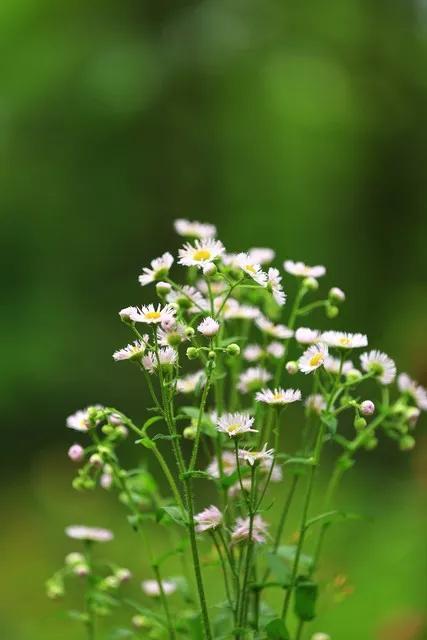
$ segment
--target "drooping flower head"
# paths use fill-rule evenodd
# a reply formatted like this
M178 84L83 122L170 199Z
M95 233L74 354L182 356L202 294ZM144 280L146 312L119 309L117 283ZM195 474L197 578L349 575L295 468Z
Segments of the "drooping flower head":
M301 392L300 390L276 388L273 390L267 389L263 389L256 394L256 400L270 405L282 406L297 401L301 400Z
M239 458L247 462L251 467L256 463L271 461L273 460L274 449L267 449L267 443L265 443L261 451L257 451L251 450L239 449L238 454Z
M215 529L221 525L223 520L223 516L220 510L216 506L212 505L206 508L202 511L194 516L194 519L196 523L196 531L199 533L206 532L204 531Z
M176 310L170 305L163 306L159 304L156 308L152 303L148 305L144 305L137 309L136 312L132 313L131 318L134 322L139 322L147 324L159 324L165 321L174 323Z
M399 390L403 393L407 393L414 401L420 410L427 411L427 390L420 385L415 381L406 373L401 373L398 377L397 381Z
M371 350L370 352L366 352L361 355L360 358L362 368L365 372L374 374L382 384L387 385L394 381L396 374L396 366L393 360L389 356L382 352L377 350Z
M331 347L343 348L345 349L362 348L367 346L368 340L366 335L359 333L352 333L337 331L326 331L321 334L321 340Z
M231 537L233 543L239 543L249 539L250 529L250 519L249 518L237 518L236 523L233 529ZM266 540L268 525L259 514L256 514L253 520L252 535L252 539L253 541L261 544L266 542Z
M278 269L270 267L267 273L267 288L271 291L274 298L277 304L281 306L285 305L286 299L286 295L283 290L283 287L281 283L282 278Z
M143 267L143 273L138 277L139 283L143 286L147 285L150 283L160 280L168 275L170 269L174 261L173 257L168 251L161 256L151 261L151 269L147 267Z
M247 414L235 412L237 413L228 413L218 418L217 425L217 430L226 434L230 437L236 437L248 432L257 432L257 430L251 428L255 418L247 416Z
M109 541L113 539L113 534L110 530L102 528L96 527L90 527L82 525L71 525L66 528L65 532L67 536L73 539L96 542L105 542Z
M221 256L225 249L221 242L210 239L205 240L196 240L194 245L187 243L179 251L179 264L186 266L195 266L203 269L209 265Z
M174 225L175 231L181 236L191 238L206 239L215 237L216 233L216 228L214 225L207 223L201 223L197 221L189 221L189 220L180 218L180 219L175 220Z
M328 347L323 343L318 343L309 347L298 360L298 366L301 371L306 374L310 373L323 366L326 359L328 355Z
M319 278L326 274L326 269L323 265L309 266L300 261L296 262L287 259L284 263L284 269L292 275L299 277L305 277Z

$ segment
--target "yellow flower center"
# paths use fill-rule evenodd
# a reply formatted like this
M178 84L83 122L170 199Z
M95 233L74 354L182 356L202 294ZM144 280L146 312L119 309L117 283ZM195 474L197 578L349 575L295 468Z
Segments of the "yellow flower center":
M273 395L273 399L274 401L278 401L282 400L282 393L278 392Z
M252 273L256 273L256 271L253 265L251 264L246 264L245 267L248 272Z
M241 426L237 423L233 423L235 424L230 424L227 429L229 431L227 432L233 433L237 431L239 428Z
M342 346L346 346L350 345L350 339L347 337L341 337L339 340L339 344Z
M150 311L145 314L145 318L151 320L156 320L160 318L161 317L161 313L157 311Z
M322 353L318 353L312 357L309 362L309 365L314 367L320 365L323 361L323 355Z
M210 259L211 257L211 252L207 249L197 249L193 254L193 259L197 261L205 261Z

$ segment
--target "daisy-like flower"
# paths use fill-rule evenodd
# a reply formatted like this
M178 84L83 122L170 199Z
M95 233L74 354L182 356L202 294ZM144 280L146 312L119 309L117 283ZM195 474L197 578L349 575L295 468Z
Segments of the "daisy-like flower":
M151 261L151 269L147 267L143 267L143 272L138 279L140 284L144 286L148 284L162 279L168 274L171 267L174 261L173 256L169 252L165 252L162 256Z
M291 403L301 400L301 391L292 389L292 388L285 390L281 388L276 388L273 390L267 389L263 389L256 394L256 400L266 404L280 406Z
M326 274L326 269L323 265L309 266L300 261L296 262L287 259L284 263L284 269L292 275L299 277L309 277L318 278Z
M259 389L267 382L272 378L271 374L265 369L261 367L250 367L244 372L240 375L238 385L237 384L238 390L242 393L247 393L255 391Z
M321 341L325 342L328 346L349 349L366 347L368 343L368 340L366 335L359 333L352 333L337 331L326 331L321 334Z
M241 491L243 486L244 491L250 493L251 489L252 482L250 477L242 478L242 482L239 480L230 486L229 491L229 496L232 498L238 495Z
M167 295L166 299L169 304L175 305L182 309L187 309L191 311L198 312L202 309L207 308L208 304L207 302L200 292L194 287L187 285L185 285L178 290L173 290Z
M186 266L195 266L202 269L206 267L221 256L225 249L221 242L210 239L204 240L196 240L193 246L187 242L179 252L179 264Z
M401 373L398 377L397 381L399 390L403 393L407 393L414 401L420 410L427 411L427 390L420 385L415 381L406 373Z
M227 288L227 283L223 280L210 280L209 284L211 291L213 295L217 296L223 293ZM208 283L203 279L199 279L196 283L197 288L202 294L208 295L209 291Z
M187 394L192 393L196 390L198 386L204 386L205 382L205 374L203 370L199 370L199 371L192 373L186 375L178 378L176 385L176 389L178 393Z
M341 362L339 358L335 358L329 355L324 362L324 368L329 372L334 374L338 374L341 366ZM341 371L344 376L350 371L354 369L353 361L349 360L345 360L342 365Z
M246 253L241 252L236 257L236 263L238 267L242 270L249 276L258 284L263 287L265 287L267 283L267 275L262 269L260 264L252 262L250 256Z
M394 361L386 354L377 350L370 350L372 351L363 353L360 357L361 365L363 370L368 373L373 373L379 380L382 384L387 385L394 381L396 374L396 366Z
M119 314L120 318L124 321L128 321L132 320L132 316L139 311L136 306L130 306L120 310Z
M236 469L236 459L234 454L230 451L224 451L221 457L223 474L226 476L232 475ZM206 471L211 477L216 479L220 478L220 472L217 458L214 458L208 466Z
M98 542L105 542L109 541L113 539L113 534L110 530L102 528L94 527L90 527L82 525L71 525L64 530L67 536L73 539L80 540Z
M191 238L195 238L202 239L211 238L215 237L216 233L216 228L214 225L207 223L201 223L197 221L190 221L186 219L178 219L174 221L174 227L176 232L181 236Z
M285 348L283 344L279 342L275 341L272 341L267 347L267 353L276 359L279 359L283 357L285 353Z
M157 331L157 336L158 344L165 347L170 346L176 348L180 344L188 339L186 332L186 327L179 323L175 323L173 327L169 330L165 330L159 327Z
M66 426L71 429L82 432L87 432L91 426L89 418L89 410L93 408L98 409L103 409L102 405L97 404L85 409L76 411L75 413L69 416L66 420Z
M162 591L167 596L172 595L176 591L177 587L176 583L171 580L161 580L161 589L157 580L146 580L141 583L141 587L146 596L153 597L160 597Z
M249 305L242 305L236 300L232 299L228 299L224 306L223 313L225 319L244 319L251 320L257 318L260 314L260 310L256 307Z
M251 428L255 418L250 417L245 413L235 413L231 413L225 414L218 419L217 424L217 430L227 434L231 437L235 437L248 432L257 432L257 430Z
M236 523L233 529L231 537L233 543L238 543L249 539L250 527L250 519L249 518L237 518ZM268 525L259 514L256 514L253 520L252 535L252 541L259 543L265 543L267 534Z
M295 337L296 341L302 344L312 344L319 341L320 335L320 331L312 329L305 327L299 327L295 333Z
M144 354L146 347L146 342L143 340L137 340L132 343L121 349L114 352L113 354L113 358L115 361L119 361L131 359L136 359L140 358Z
M151 374L153 374L157 368L159 363L161 367L162 366L170 366L175 364L177 359L177 354L176 350L171 347L165 347L158 350L158 360L155 352L150 352L145 355L142 359L142 364L145 369Z
M314 413L318 415L324 410L326 409L326 402L324 398L321 394L312 394L307 397L304 404L308 412Z
M249 249L248 254L251 261L258 264L262 265L271 263L275 257L275 252L273 249L266 247L256 247Z
M286 299L286 295L283 290L281 282L282 278L278 269L270 267L267 273L267 288L271 291L274 298L277 304L281 306L285 305Z
M153 304L149 304L148 306L144 305L131 315L131 319L135 322L139 322L147 324L159 324L165 321L173 323L175 316L175 309L170 305L163 306L159 304L156 308Z
M280 324L276 325L264 316L260 315L255 321L256 325L262 332L275 338L286 339L292 337L294 333L293 331L284 325Z
M194 519L196 523L196 532L199 533L206 532L204 531L215 529L221 525L223 520L223 516L220 510L216 506L212 505L206 508L202 511L194 516Z
M301 371L306 374L310 373L323 365L328 355L328 348L326 344L322 343L318 343L309 347L298 360L298 366Z
M265 461L272 461L273 459L274 449L267 449L267 443L265 443L263 447L260 451L247 450L239 449L238 455L240 459L244 460L251 466L258 462Z
M272 482L281 482L283 479L283 472L281 466L272 460L264 459L266 460L261 460L260 468L264 473L269 474L271 471L270 480ZM271 466L274 464L272 471L271 470Z
M248 344L243 351L243 355L244 359L250 362L255 362L259 360L263 357L264 353L263 349L259 345L255 344Z
M208 316L199 324L197 328L199 332L203 335L207 337L212 337L218 333L220 326L219 322L218 322L212 317Z

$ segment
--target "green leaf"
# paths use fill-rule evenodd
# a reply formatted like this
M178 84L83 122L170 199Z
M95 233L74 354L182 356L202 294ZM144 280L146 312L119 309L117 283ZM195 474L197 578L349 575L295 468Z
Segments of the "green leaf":
M154 444L152 440L148 437L145 437L144 435L144 437L135 441L136 444L140 444L148 449L153 449L155 445Z
M287 586L290 584L291 574L291 567L290 563L286 562L284 558L275 553L271 551L265 554L266 558L267 564L273 575L279 583L283 586Z
M278 547L277 554L282 558L292 567L295 559L296 551L296 546L292 545L283 545ZM311 570L313 562L312 556L301 554L299 560L299 569L304 572L307 572Z
M337 428L338 421L336 417L336 416L331 413L326 412L322 412L320 416L321 422L326 426L328 431L331 435L335 435Z
M361 517L359 514L335 510L333 511L329 511L314 517L308 520L306 524L306 529L315 524L321 522L325 525L329 525L334 523L343 521L348 520L354 520L361 519L362 515Z
M265 628L266 633L269 640L289 640L290 637L283 621L281 618L275 618L268 623Z
M180 434L176 434L168 435L170 434L157 433L152 439L153 442L157 440L170 440L168 441L179 439L182 437Z
M180 477L181 479L194 478L198 478L209 479L211 478L210 474L205 471L198 470L194 470L192 471L188 471L181 474L180 473Z
M295 591L295 613L300 620L305 621L311 621L315 616L315 607L318 594L318 586L312 581L305 579L300 579L297 583Z
M144 423L142 427L142 431L145 433L148 428L157 422L162 420L164 419L163 416L159 415L157 415L150 418Z
M172 521L181 526L187 526L188 522L184 517L182 512L180 508L174 505L169 506L161 506L160 511L164 512Z

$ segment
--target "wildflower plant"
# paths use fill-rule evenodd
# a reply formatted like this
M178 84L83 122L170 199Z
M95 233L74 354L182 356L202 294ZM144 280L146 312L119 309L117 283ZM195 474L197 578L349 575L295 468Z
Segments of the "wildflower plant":
M259 248L228 254L213 225L178 219L174 229L186 239L176 262L169 251L142 268L139 284L152 287L153 303L121 309L119 316L129 333L129 343L112 354L119 367L127 361L144 380L149 398L145 423L138 424L118 408L94 405L67 418L67 426L82 436L68 450L68 457L78 468L73 484L76 490L90 490L100 486L115 492L128 513L129 523L141 536L151 569L141 582L141 598L151 598L151 607L122 595L122 584L131 578L130 571L108 563L101 566L94 553L96 545L112 539L111 531L71 525L66 533L83 547L66 556L64 567L47 582L48 593L53 599L63 595L65 581L73 577L86 583L84 610L73 615L84 624L89 640L97 638L97 617L113 613L119 604L128 610L129 625L116 637L223 640L269 639L302 640L306 623L315 619L319 589L318 570L328 528L336 522L351 516L335 507L337 487L361 450L374 450L381 435L392 439L403 452L414 447L414 428L421 411L427 410L427 392L404 372L397 376L395 362L381 351L369 349L366 334L308 328L311 314L322 309L329 320L335 318L346 296L337 286L321 297L319 279L326 275L325 267L286 260L283 265L286 277L270 263L276 258L273 249ZM157 557L151 549L149 535L153 526L177 529L180 542ZM211 602L206 587L206 569L213 561L224 594L221 602ZM126 443L140 450L141 466L129 470L122 465L120 449ZM191 561L192 571L184 577L169 577L168 562L175 556ZM325 464L328 483L321 505L313 503L313 492L320 466ZM147 469L164 476L170 494L162 495ZM297 504L298 531L290 544L289 515ZM295 278L296 294L290 303L282 283ZM297 436L296 450L289 450L290 432ZM323 631L317 630L313 638L329 638Z

